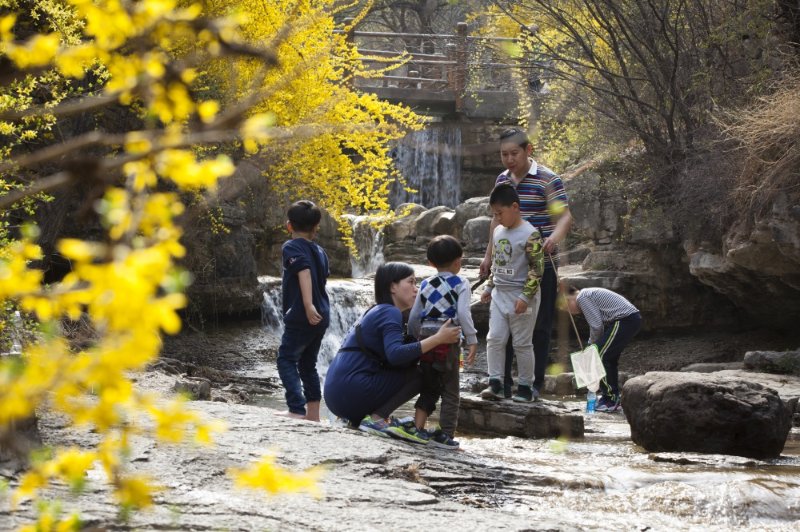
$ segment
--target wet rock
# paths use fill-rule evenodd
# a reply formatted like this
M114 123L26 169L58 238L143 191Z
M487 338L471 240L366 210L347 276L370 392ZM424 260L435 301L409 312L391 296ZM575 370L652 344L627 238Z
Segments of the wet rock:
M473 394L477 394L487 386L484 372L476 373L470 373L464 372L461 377L460 384L460 391Z
M481 216L468 220L463 226L463 230L461 234L461 239L467 251L481 252L485 252L488 243L489 231L491 222L491 218L487 216Z
M764 462L742 457L719 455L703 455L680 453L653 453L648 457L655 462L672 463L682 465L698 465L717 468L724 467L738 467L747 468L767 464Z
M761 459L778 457L781 453L790 429L790 412L776 391L754 382L712 374L690 373L652 372L629 380L623 388L622 403L624 412L631 429L631 439L649 451L671 451L727 454Z
M679 371L686 372L709 373L725 370L737 370L743 368L743 362L729 362L727 363L695 363L684 367Z
M205 379L193 378L183 376L176 381L172 389L177 393L187 395L193 399L198 400L209 400L211 397L211 382Z
M490 304L486 303L486 304L480 302L479 299L484 287L479 287L473 294L473 302L470 307L470 310L474 325L479 334L485 334L488 332L489 314Z
M794 426L800 426L800 404L797 399L800 399L800 376L755 372L743 370L723 370L713 374L731 378L738 378L757 383L776 391L779 395L786 405L789 412L794 412L793 423Z
M481 217L487 217L489 213L488 196L471 198L460 204L455 209L455 217L454 221L456 225L458 233L457 237L462 238L462 230L468 221ZM484 241L488 236L488 228L483 238Z
M776 352L774 351L750 351L744 354L744 368L751 369L768 373L800 375L800 349L793 351Z
M452 221L455 214L453 210L443 206L435 207L423 212L417 216L415 223L415 228L417 236L427 236L431 237L441 234L452 234L454 225Z
M460 430L498 435L528 438L551 438L563 436L573 438L582 437L584 430L583 415L574 413L559 402L541 400L531 403L516 403L509 401L487 401L473 396L461 397L458 422Z
M573 373L562 373L554 376L545 376L545 386L547 393L561 396L572 395L576 395L577 389ZM552 393L548 389L548 381L552 381Z
M36 415L31 417L19 420L0 426L0 476L8 477L26 468L29 462L29 455L32 450L41 446L42 440L39 430Z

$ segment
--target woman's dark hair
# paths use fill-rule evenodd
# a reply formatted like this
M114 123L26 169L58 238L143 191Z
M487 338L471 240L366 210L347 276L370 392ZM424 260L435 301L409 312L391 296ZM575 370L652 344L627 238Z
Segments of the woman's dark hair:
M414 275L414 270L408 264L400 262L389 262L380 266L376 271L374 289L376 304L394 304L392 297L391 290L392 283L396 283L410 276Z

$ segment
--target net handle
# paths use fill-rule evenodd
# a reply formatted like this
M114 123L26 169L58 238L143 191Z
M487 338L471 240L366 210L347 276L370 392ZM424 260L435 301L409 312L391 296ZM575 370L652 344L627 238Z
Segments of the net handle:
M569 317L581 350L584 349L579 332L578 332L576 324L574 318L567 307L567 313ZM557 281L557 285L560 290L561 287L560 280L557 268L553 259L552 254L548 253L548 257L550 261L556 276ZM566 295L562 293L562 297L566 297Z

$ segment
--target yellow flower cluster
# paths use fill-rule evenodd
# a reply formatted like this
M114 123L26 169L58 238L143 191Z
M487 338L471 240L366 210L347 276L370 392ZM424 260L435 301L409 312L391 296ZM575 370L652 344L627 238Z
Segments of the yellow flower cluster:
M57 245L58 252L70 262L70 272L57 282L45 286L41 270L30 265L43 257L33 234L0 248L0 305L12 305L41 326L37 342L25 346L21 359L0 361L0 426L28 417L45 404L77 423L91 426L101 437L96 449L67 449L34 466L21 480L13 499L34 497L56 479L80 489L87 470L98 464L104 469L124 510L151 505L155 489L148 479L128 475L125 464L131 434L148 434L162 441L209 443L219 426L201 419L180 400L170 401L148 395L135 388L130 377L156 359L162 347L161 335L178 333L182 324L178 312L187 304L183 292L190 276L175 264L185 253L176 219L184 212L181 192L214 189L220 179L232 175L234 163L224 154L204 159L194 144L192 134L218 133L198 142L217 146L223 133L237 136L247 150L253 152L269 142L280 113L263 109L237 117L231 123L215 124L222 105L213 99L198 96L198 67L240 41L237 18L201 19L200 5L172 0L66 0L69 24L57 25L63 32L36 34L22 42L16 39L16 15L0 16L0 51L19 71L78 79L93 71L103 83L103 92L138 112L145 129L129 132L123 141L109 147L108 161L119 162L123 178L121 185L108 175L104 194L93 205L106 233L98 242L64 238ZM313 489L315 474L291 474L268 461L256 465L248 483L271 491ZM80 320L89 326L93 338L89 345L70 345L60 327ZM41 513L37 530L75 529L77 521L72 517L62 520L54 512ZM35 86L32 75L20 77L15 108L27 110ZM3 120L0 131L15 133L18 126ZM13 107L0 90L0 111ZM309 91L317 106L327 105L323 96ZM318 40L308 28L297 38ZM290 123L315 122L312 114ZM18 135L34 137L40 133L32 128ZM12 150L2 149L0 159L11 158ZM338 102L339 114L345 115L346 101ZM280 83L284 70L268 82ZM328 140L317 147L323 149L335 140Z
M286 38L275 48L279 64L266 72L260 87L266 94L242 129L245 151L261 155L272 164L264 172L278 194L293 198L311 198L335 217L352 211L391 213L387 193L395 181L401 178L395 173L389 153L389 143L424 125L422 119L408 108L381 101L374 94L356 92L346 85L356 77L365 78L383 73L383 69L373 72L365 69L357 49L343 34L334 32L336 26L330 13L342 7L332 0L293 0L291 10L281 1L242 0L236 4L245 13L259 13L243 24L242 31L249 42L270 42L274 37L276 28L288 28ZM232 94L234 100L247 97L253 87L233 85L232 79L258 79L259 67L252 60L244 58L233 63L215 63L206 70L208 77L220 84L224 94ZM291 142L267 144L277 130L296 131ZM230 0L208 0L210 12L224 12ZM345 218L340 216L340 229L343 235L350 235L351 229ZM312 133L302 126L317 125Z
M304 491L316 496L320 495L318 480L323 471L320 467L310 469L301 474L293 473L286 470L275 464L274 455L265 455L248 470L231 469L228 473L233 476L237 486L247 488L264 490L271 494L275 494L286 491Z

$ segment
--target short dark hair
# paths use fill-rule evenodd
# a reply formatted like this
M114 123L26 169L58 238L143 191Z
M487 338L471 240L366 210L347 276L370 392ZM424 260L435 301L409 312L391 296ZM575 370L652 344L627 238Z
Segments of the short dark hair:
M429 262L437 267L447 267L457 259L463 256L463 248L457 239L450 235L440 235L433 238L428 245L426 255Z
M496 205L505 206L510 206L514 203L520 204L519 196L515 187L509 183L500 183L494 187L490 195L489 202L490 206Z
M525 131L519 128L513 127L515 128L509 128L502 131L499 138L500 144L509 142L513 142L523 148L527 148L530 143L529 137Z
M388 262L378 267L375 275L374 284L375 300L376 304L394 304L391 292L391 285L415 274L412 267L405 263L399 262Z
M320 210L313 202L306 200L301 200L292 204L289 208L287 214L288 219L295 231L306 232L310 231L320 223L322 215Z

